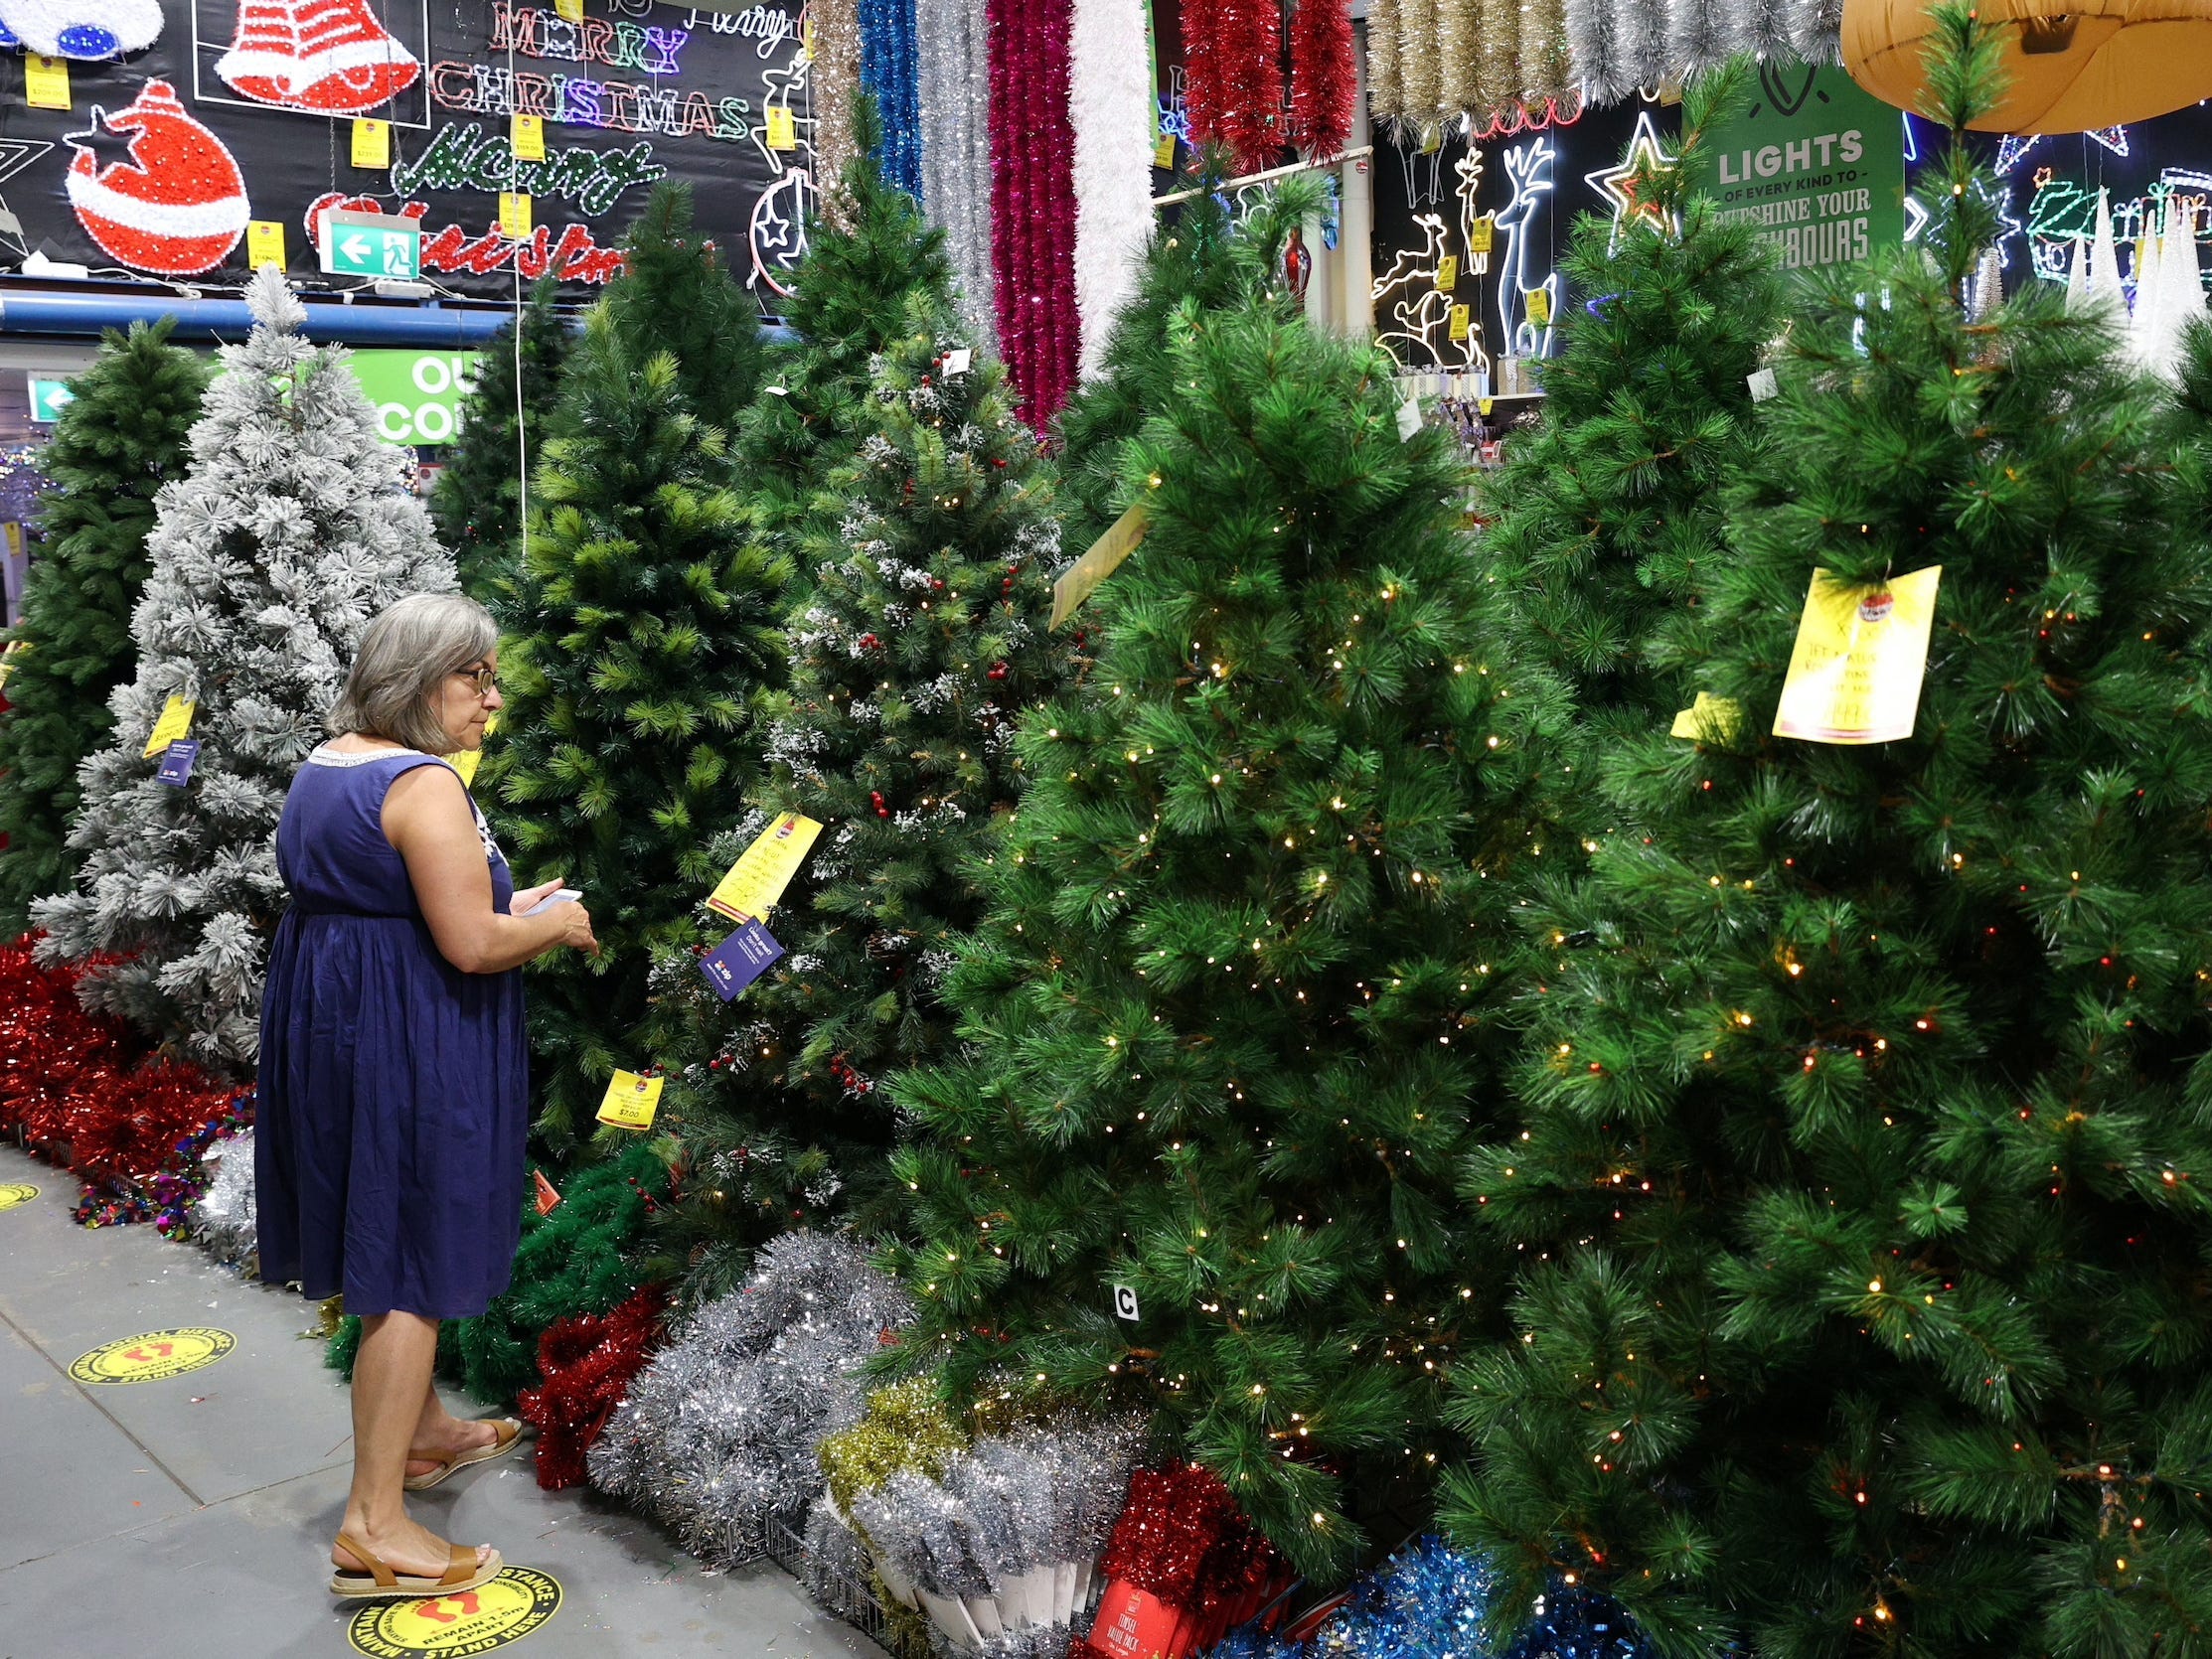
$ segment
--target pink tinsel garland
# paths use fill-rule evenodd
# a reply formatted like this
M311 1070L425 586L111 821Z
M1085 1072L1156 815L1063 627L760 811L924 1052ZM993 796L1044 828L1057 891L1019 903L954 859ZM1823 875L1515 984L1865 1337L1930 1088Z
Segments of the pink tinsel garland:
M993 260L1002 351L1026 420L1041 431L1068 398L1078 368L1079 327L1074 288L1076 210L1073 180L1073 133L1069 113L1071 0L989 0L991 99L990 130L993 165Z
M1330 157L1341 153L1348 136L1356 83L1353 35L1346 0L1300 0L1290 27L1291 90L1291 138L1311 157Z

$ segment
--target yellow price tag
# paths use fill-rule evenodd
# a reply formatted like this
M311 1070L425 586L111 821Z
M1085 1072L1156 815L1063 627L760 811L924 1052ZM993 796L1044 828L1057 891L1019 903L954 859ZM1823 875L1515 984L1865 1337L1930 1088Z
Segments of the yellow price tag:
M1455 304L1450 308L1449 323L1449 339L1453 342L1463 342L1469 338L1471 326L1471 307L1467 304Z
M1702 740L1732 741L1741 729L1743 714L1741 703L1734 699L1717 697L1699 690L1691 707L1680 711L1674 716L1669 735L1675 738Z
M480 748L475 750L460 750L446 756L447 761L459 775L465 786L472 787L483 757L483 752ZM483 735L486 740L499 728L499 714L495 712L487 718Z
M30 107L64 110L72 109L72 100L68 60L43 57L34 53L25 53L26 101Z
M528 239L533 232L532 197L527 193L501 192L499 196L499 227L501 235L507 239L519 241Z
M1054 581L1052 609L1048 627L1057 629L1140 544L1149 529L1149 516L1142 500L1133 505L1069 567Z
M554 0L554 11L559 18L572 23L582 23L584 15L582 0Z
M390 122L373 118L356 118L352 123L351 165L358 169L388 170L392 166Z
M9 642L4 650L0 650L0 690L4 688L16 666L16 660L19 654L29 649L29 641L17 639Z
M765 143L771 151L788 151L797 147L793 114L788 105L770 105L765 111Z
M665 1080L658 1076L643 1076L618 1069L612 1076L596 1116L599 1122L615 1127L641 1131L649 1129L653 1122Z
M171 694L153 728L143 752L142 758L152 758L162 753L172 743L188 736L196 711L196 703Z
M1822 568L1814 572L1777 712L1774 735L1846 746L1908 739L1914 731L1942 566L1931 566L1885 583L1849 584Z
M511 117L511 146L516 160L541 161L546 159L546 149L543 116L517 114Z
M1478 406L1480 414L1487 417L1493 412L1494 400L1488 396L1480 397Z
M1487 216L1476 220L1468 227L1469 247L1470 253L1487 254L1493 250L1495 233L1495 218Z
M1552 302L1549 288L1540 287L1526 294L1526 312L1528 323L1537 328L1547 328L1552 320Z
M821 831L821 824L800 815L787 813L778 817L739 857L707 900L708 907L735 920L765 920Z
M284 224L280 221L250 221L247 226L248 262L255 270L265 265L274 265L281 271L288 263Z
M1175 166L1177 141L1173 132L1163 132L1154 146L1152 165L1157 169L1171 169Z
M1459 271L1459 261L1456 255L1445 255L1440 258L1435 274L1435 286L1440 291L1449 292L1457 285Z

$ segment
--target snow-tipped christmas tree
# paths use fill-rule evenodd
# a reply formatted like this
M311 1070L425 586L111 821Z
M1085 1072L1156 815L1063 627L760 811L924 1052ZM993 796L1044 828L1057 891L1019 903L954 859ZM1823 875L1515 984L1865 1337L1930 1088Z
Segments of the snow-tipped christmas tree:
M788 1222L784 1208L734 1201L768 1129L831 1148L851 1208L881 1194L892 1113L877 1089L886 1070L940 1059L951 1043L952 1013L937 995L955 937L979 919L992 869L983 862L1023 784L1013 734L1016 713L1062 689L1074 662L1066 637L1046 632L1059 547L1046 467L1012 408L998 364L976 357L934 294L909 301L908 334L877 359L859 455L831 481L847 508L838 522L814 521L804 544L815 590L791 620L791 688L776 698L757 813L725 849L732 855L775 814L795 811L824 825L821 839L770 923L790 955L725 1008L697 974L686 980L698 1023L685 1049L685 1149L694 1173L675 1225L685 1252L707 1243L692 1295L717 1295L734 1284L765 1222Z
M986 1391L1146 1404L1306 1572L1340 1577L1358 1562L1365 1530L1352 1512L1419 1491L1441 1443L1442 1380L1465 1315L1467 1215L1452 1187L1495 1079L1514 871L1536 853L1517 797L1549 762L1562 700L1487 633L1488 590L1456 525L1460 469L1438 431L1400 441L1388 359L1330 339L1263 300L1241 310L1185 310L1170 332L1175 387L1128 450L1122 497L1145 502L1151 531L1083 612L1097 653L1084 688L1027 713L1017 739L1029 787L996 851L990 911L946 982L966 1050L886 1084L923 1133L893 1159L906 1212L901 1270L922 1311L902 1350L966 1399Z
M1466 1164L1465 1207L1514 1273L1510 1325L1456 1357L1456 1415L1475 1451L1445 1510L1454 1532L1501 1567L1507 1607L1568 1579L1627 1603L1661 1653L1799 1659L2130 1659L2198 1648L2212 1595L2212 583L2202 511L2177 502L2157 390L2120 358L2108 316L2072 313L2045 282L1976 314L1972 273L1999 229L1969 140L2005 29L1951 3L1934 9L1928 83L1953 141L1920 177L1935 217L1915 246L1805 277L1757 448L1728 497L1727 547L1668 636L1669 658L1737 711L1686 738L1622 736L1605 765L1606 798L1639 832L1609 837L1582 881L1536 898L1528 918L1549 959L1506 1117Z
M729 475L727 432L702 413L755 372L761 354L753 305L710 248L688 236L688 197L670 192L640 226L631 264L593 313L567 367L557 431L534 484L529 556L492 604L507 637L501 668L508 702L477 787L526 882L561 874L591 905L600 954L546 958L533 969L531 1009L543 1104L540 1126L557 1152L568 1153L586 1133L611 1072L653 1064L658 1037L647 1025L654 955L703 939L704 900L719 875L713 840L740 819L760 768L756 707L763 686L781 683L786 649L779 618L791 565L748 544Z
M527 307L483 350L471 391L461 407L459 432L436 479L428 506L441 540L453 550L462 589L485 603L509 579L520 550L526 463L535 466L548 436L570 344L569 330L556 305L550 277L536 288Z
M840 213L817 221L783 315L798 339L773 353L761 394L740 419L737 437L738 476L755 535L774 550L794 553L817 492L850 460L866 426L870 360L908 328L914 296L949 314L952 278L941 231L928 226L912 197L884 181L873 158L878 124L872 99L856 93L855 122L857 152L837 190Z
M146 576L145 540L154 523L156 493L185 470L188 432L198 417L210 372L195 354L168 344L168 323L108 333L98 360L77 379L40 465L57 486L39 505L40 545L30 569L6 693L10 706L0 721L0 931L12 937L27 925L30 901L69 889L79 862L65 840L79 806L78 768L112 731L108 694L133 672L132 616Z
M377 614L406 593L453 589L453 561L435 542L425 511L402 487L397 452L378 440L373 412L339 347L310 345L299 332L306 313L277 272L262 269L246 290L255 324L245 345L228 347L192 433L190 473L162 491L147 550L151 570L133 622L138 671L113 693L114 741L86 759L79 775L84 804L70 844L84 856L76 890L35 904L43 961L96 962L79 984L87 1006L122 1015L200 1064L236 1073L253 1064L266 939L284 903L272 836L293 772L319 742L362 632ZM141 752L170 698L196 704L191 733L201 750L182 788L157 781L161 759Z

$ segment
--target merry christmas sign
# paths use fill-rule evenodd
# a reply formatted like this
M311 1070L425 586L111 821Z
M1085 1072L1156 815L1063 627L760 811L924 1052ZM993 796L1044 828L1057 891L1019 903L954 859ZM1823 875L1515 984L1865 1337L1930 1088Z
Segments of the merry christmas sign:
M414 220L422 229L422 276L448 289L502 296L548 273L583 297L619 270L619 242L654 183L671 178L696 185L696 220L773 312L804 245L802 224L813 195L811 70L799 0L765 0L742 11L702 11L644 0L583 0L581 12L509 0L435 9L418 0L12 0L0 10L0 90L10 107L0 151L0 203L23 223L25 248L111 274L241 284L249 271L248 224L283 225L293 279L309 286L352 286L318 271L315 228L331 209L365 209ZM26 49L67 59L69 109L26 107ZM501 195L530 197L529 228L518 235L501 230ZM356 121L386 122L376 144L354 145Z

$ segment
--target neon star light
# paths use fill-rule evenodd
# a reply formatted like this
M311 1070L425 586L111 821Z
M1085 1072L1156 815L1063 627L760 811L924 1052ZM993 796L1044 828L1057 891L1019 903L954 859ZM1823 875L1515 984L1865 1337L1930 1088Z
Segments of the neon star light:
M1611 205L1613 214L1613 240L1617 244L1624 220L1642 220L1679 234L1678 216L1668 215L1651 203L1638 200L1638 177L1670 171L1678 159L1663 150L1652 112L1641 111L1624 159L1618 165L1584 175L1587 184Z

